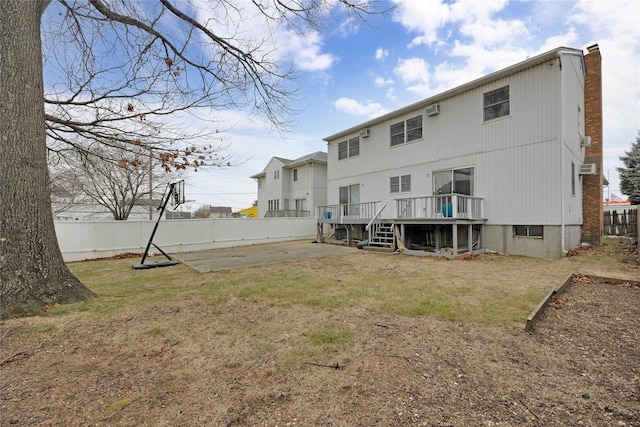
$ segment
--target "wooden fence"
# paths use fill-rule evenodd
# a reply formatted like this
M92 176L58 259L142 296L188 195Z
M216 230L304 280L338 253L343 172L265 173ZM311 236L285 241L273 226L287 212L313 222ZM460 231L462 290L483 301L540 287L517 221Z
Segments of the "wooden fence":
M629 236L638 236L638 208L628 208L619 213L616 211L604 211L604 235Z

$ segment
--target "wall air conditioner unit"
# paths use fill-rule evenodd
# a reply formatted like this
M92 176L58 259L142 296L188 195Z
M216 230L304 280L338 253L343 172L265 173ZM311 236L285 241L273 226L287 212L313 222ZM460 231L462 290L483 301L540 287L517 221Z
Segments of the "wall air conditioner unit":
M592 144L592 140L591 136L583 136L581 139L581 146L584 147L590 147Z
M370 136L370 132L369 128L365 128L360 131L359 136L362 138L366 138Z
M582 175L595 175L596 173L596 164L582 164L580 165L579 174Z
M436 115L440 113L440 104L433 104L426 107L426 115L428 116L432 116Z

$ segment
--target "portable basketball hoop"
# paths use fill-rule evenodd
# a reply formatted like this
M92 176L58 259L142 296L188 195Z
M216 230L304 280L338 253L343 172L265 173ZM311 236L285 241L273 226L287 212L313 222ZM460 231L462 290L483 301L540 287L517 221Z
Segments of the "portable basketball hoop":
M145 269L170 266L179 264L180 262L172 258L158 246L153 241L156 232L160 221L168 204L172 206L174 210L180 205L185 202L184 180L179 181L179 182L167 184L161 203L160 214L156 222L140 263L131 265L133 269ZM144 264L151 246L152 245L167 258L166 260L153 262Z

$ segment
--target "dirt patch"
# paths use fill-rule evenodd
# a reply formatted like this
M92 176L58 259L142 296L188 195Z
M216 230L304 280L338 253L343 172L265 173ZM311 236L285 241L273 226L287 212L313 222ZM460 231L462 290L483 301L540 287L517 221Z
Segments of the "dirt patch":
M531 332L524 332L522 326L494 326L446 321L428 317L409 317L376 313L359 307L319 310L304 306L278 306L236 297L216 304L195 300L95 316L76 312L64 316L8 320L2 324L0 355L0 425L71 426L314 426L640 426L640 354L638 350L638 331L640 324L640 287L585 279L581 275L547 308ZM308 345L319 325L350 332L348 343L326 339L322 353ZM483 255L467 262L483 262Z

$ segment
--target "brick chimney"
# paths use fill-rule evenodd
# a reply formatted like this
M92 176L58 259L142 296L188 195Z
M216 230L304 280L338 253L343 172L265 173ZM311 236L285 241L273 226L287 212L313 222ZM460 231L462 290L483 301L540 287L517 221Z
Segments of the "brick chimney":
M582 241L598 246L602 244L604 232L603 221L603 129L602 106L602 86L601 57L598 44L587 47L588 52L584 57L586 70L584 96L585 134L591 137L592 141L590 148L586 146L584 164L592 163L596 165L596 175L582 175L582 213L583 217L582 232Z

